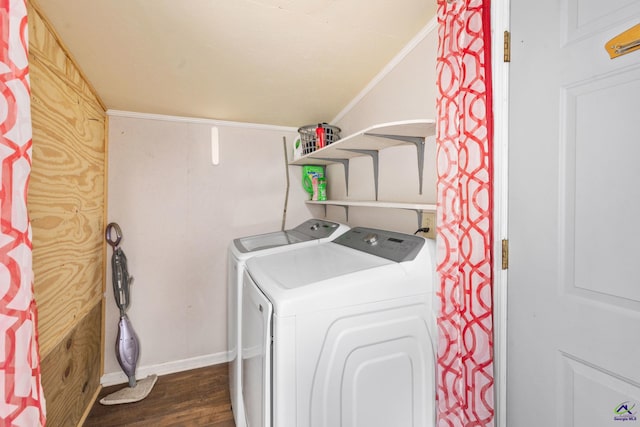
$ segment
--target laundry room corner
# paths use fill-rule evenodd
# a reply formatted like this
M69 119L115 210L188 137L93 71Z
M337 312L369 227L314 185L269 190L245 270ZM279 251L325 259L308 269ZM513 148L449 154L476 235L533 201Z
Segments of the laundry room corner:
M341 129L343 137L379 124L435 118L436 99L435 70L437 38L437 22L434 17L387 64L369 83L331 122ZM424 167L421 187L419 179L415 148L409 144L398 145L379 151L378 199L393 202L413 201L426 204L435 203L436 197L435 136L425 138L424 151ZM397 209L326 206L327 219L340 222L397 231L405 233L413 233L418 229L420 217L413 210ZM362 200L375 199L374 177L371 159L365 156L350 159L348 190L343 165L330 163L327 168L329 198L336 200ZM320 208L316 208L317 215L323 214Z
M131 287L131 305L127 313L141 342L139 376L176 372L227 361L226 252L229 242L237 237L280 229L283 221L287 187L287 173L284 151L284 143L293 139L296 129L290 128L109 111L109 190L108 219L122 226L130 273L134 278ZM123 382L125 378L118 365L110 344L116 340L118 312L111 290L107 288L106 297L104 373L102 380L103 386ZM291 183L285 224L296 224L308 218L310 213L302 201L306 195L300 186ZM219 140L219 164L212 164L211 127L217 127ZM289 180L300 180L299 168L289 167ZM107 278L112 274L108 265Z

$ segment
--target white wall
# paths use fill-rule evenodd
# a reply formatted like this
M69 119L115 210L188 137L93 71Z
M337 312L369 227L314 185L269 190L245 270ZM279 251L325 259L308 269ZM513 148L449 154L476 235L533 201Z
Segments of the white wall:
M437 23L434 17L414 38L374 79L332 122L343 130L343 136L350 134L378 123L414 119L435 118L436 86L436 75Z
M415 119L435 119L437 27L435 17L396 57L374 80L332 123L341 128L343 137L376 124L388 122ZM409 202L436 203L435 137L426 139L423 182L423 194L419 194L419 187L416 149L412 146L400 146L380 151L379 178L379 200ZM350 161L349 196L346 195L342 165L332 165L327 168L329 198L337 199L370 200L375 197L372 162L368 156ZM386 209L360 208L350 207L348 224L374 227L412 233L418 228L417 215L414 211ZM327 212L330 219L346 222L345 211L342 207L329 207ZM319 214L323 213L321 208L315 208Z
M160 374L226 361L226 251L231 240L238 237L280 230L282 222L286 183L283 136L292 141L296 129L218 122L175 120L171 117L149 116L109 112L109 134L108 221L120 223L124 236L121 245L128 258L130 274L135 277L132 287L131 305L128 313L142 346L137 378L153 373ZM111 287L110 265L107 277L107 299L104 385L122 382L125 378L115 358L114 347L119 316ZM286 227L292 227L312 216L302 201L306 195L300 187L300 167L290 167L290 193ZM219 125L220 165L212 166L210 135L212 123Z

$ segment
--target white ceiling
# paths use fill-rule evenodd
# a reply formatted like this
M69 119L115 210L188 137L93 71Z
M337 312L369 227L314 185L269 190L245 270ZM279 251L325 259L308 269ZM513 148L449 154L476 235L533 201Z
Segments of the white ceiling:
M108 109L276 125L296 126L332 120L434 16L437 0L89 0L35 0L56 30Z

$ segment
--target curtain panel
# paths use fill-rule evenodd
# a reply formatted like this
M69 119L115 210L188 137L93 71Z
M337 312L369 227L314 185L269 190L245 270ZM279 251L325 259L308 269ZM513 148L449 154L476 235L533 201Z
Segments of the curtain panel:
M490 0L438 0L437 105L437 215L438 231L437 266L440 282L437 292L438 309L437 402L437 426L442 427L494 426L493 335L492 302L492 118L490 52Z
M32 138L28 57L28 36L26 0L0 0L0 31L2 35L0 54L0 149L1 171L0 194L0 415L0 425L32 427L45 425L45 403L41 384L40 365L37 340L37 314L33 291L32 250L31 229L27 209L27 189L31 168Z

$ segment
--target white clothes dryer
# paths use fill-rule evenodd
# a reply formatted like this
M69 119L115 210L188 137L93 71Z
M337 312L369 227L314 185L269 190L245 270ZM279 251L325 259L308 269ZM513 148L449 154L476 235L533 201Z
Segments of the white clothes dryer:
M228 326L227 330L228 348L230 357L229 372L230 395L236 427L246 427L241 389L242 385L240 335L242 299L241 289L244 270L246 261L252 257L281 252L329 241L342 234L350 228L346 225L319 219L309 219L292 229L245 237L233 240L228 249L228 308Z
M435 424L435 321L434 308L435 242L421 237L380 230L356 227L331 242L248 260L243 282L242 338L243 394L247 424L251 427L431 427Z

